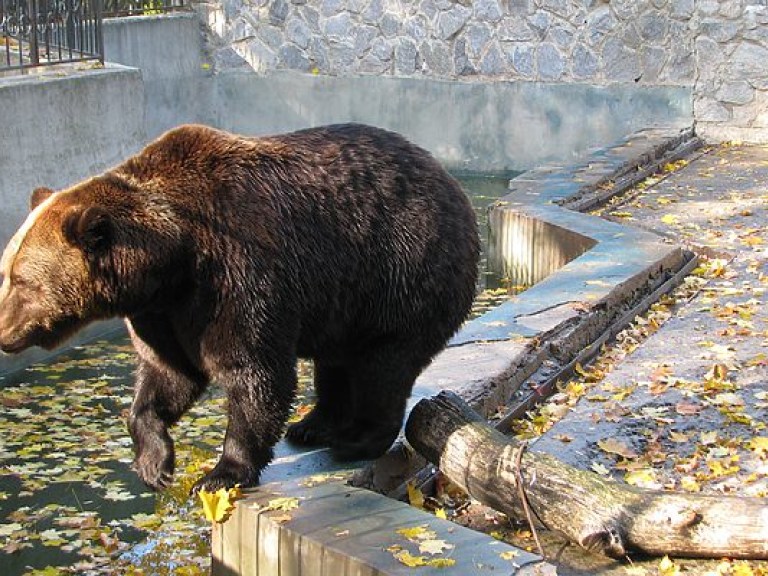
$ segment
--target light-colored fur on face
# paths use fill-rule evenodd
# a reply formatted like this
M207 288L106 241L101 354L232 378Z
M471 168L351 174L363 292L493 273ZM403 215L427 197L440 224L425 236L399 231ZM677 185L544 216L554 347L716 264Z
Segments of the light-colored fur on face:
M58 205L60 194L53 194L33 210L8 244L0 260L0 271L4 277L0 290L0 348L7 351L18 351L20 346L38 345L48 348L55 346L79 325L83 301L78 295L83 289L85 277L83 259L76 248L65 244L61 227L62 213L65 207Z
M27 235L39 218L41 213L45 211L48 205L53 202L56 196L52 195L36 207L27 217L23 224L10 240L0 259L0 274L2 274L4 279L3 286L9 282L11 270L15 259ZM1 295L3 290L0 290Z

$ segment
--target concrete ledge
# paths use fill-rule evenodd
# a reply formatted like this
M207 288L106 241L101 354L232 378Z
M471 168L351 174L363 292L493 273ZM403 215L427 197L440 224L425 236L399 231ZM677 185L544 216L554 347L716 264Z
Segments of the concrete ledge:
M522 575L524 568L541 565L540 558L482 534L424 513L405 504L369 491L352 487L336 476L265 485L253 491L239 503L232 517L226 523L214 525L212 574L219 576L251 575L294 576L301 574L316 576L368 576L413 574L415 569L398 561L392 554L401 548L414 556L424 556L415 544L396 531L405 528L423 527L453 547L441 554L427 557L454 560L455 564L449 568L423 566L418 568L419 575L472 574ZM269 502L278 498L297 498L298 508L286 512L269 508Z

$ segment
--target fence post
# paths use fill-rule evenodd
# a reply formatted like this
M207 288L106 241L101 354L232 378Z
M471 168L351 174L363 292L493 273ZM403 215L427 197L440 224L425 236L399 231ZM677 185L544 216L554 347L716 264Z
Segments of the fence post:
M37 23L37 0L28 0L27 4L28 16L30 24L29 41L29 55L31 63L36 66L39 65L39 49ZM18 41L21 43L21 36Z
M103 11L102 0L92 0L94 7L94 23L95 33L96 51L99 56L99 60L103 66L105 59L103 37Z

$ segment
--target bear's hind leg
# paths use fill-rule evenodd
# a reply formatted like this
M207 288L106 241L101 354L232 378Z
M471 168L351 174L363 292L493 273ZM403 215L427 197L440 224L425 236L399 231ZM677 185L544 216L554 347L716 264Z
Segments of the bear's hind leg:
M135 457L133 468L144 483L155 491L169 487L172 479L175 465L175 457L173 443L167 428L176 423L206 388L206 383L204 379L193 380L168 368L161 370L146 361L139 361L134 399L128 420L128 427L134 443Z
M317 401L311 412L300 421L290 425L286 432L286 437L289 441L299 444L310 446L330 446L339 428L344 424L344 420L350 412L351 394L348 375L345 369L339 366L331 366L316 360L314 368L315 373L314 384L317 397Z
M353 408L351 421L337 432L333 445L334 456L342 460L353 460L374 459L384 454L397 437L401 428L407 401L416 378L432 356L420 350L418 344L405 340L394 343L389 343L360 355L350 367Z

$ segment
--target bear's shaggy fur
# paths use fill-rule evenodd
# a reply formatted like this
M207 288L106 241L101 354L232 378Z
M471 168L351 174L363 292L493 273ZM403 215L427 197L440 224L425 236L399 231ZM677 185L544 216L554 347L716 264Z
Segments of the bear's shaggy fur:
M0 348L11 353L33 345L52 347L92 320L124 316L138 354L135 395L128 423L136 451L135 469L146 484L158 490L167 486L173 474L174 450L168 430L214 380L227 391L229 420L221 460L196 486L208 489L255 484L284 428L296 390L296 357L314 359L318 402L311 413L287 431L291 441L331 446L341 458L372 458L384 453L398 433L413 381L465 319L474 296L478 257L478 237L473 212L457 182L426 152L393 133L360 125L336 125L270 137L247 138L196 125L173 129L117 168L63 191L35 190L32 201L34 210L6 249L0 267Z

